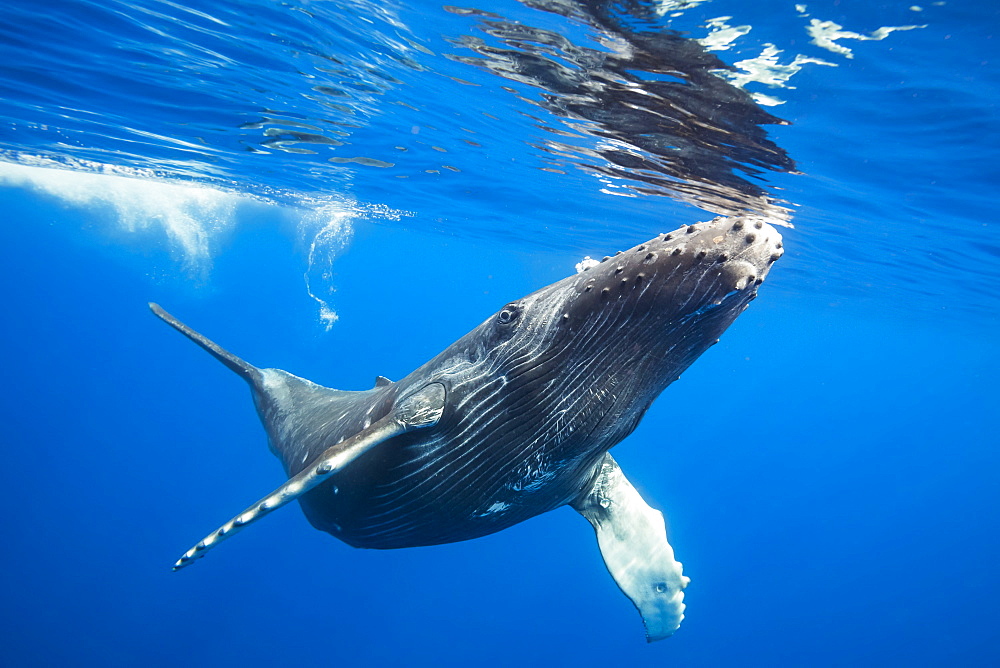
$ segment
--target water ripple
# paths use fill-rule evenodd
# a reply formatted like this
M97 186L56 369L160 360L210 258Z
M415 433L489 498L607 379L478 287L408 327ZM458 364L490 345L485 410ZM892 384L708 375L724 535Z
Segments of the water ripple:
M751 209L779 220L797 214L783 271L802 285L840 295L890 285L898 303L941 305L954 294L985 314L998 311L1000 302L989 286L1000 280L993 223L998 81L985 47L992 35L981 11L936 4L923 8L887 6L870 24L825 2L778 9L729 3L658 0L496 0L468 7L354 0L294 4L268 0L78 0L66 4L11 0L0 5L0 161L195 183L260 201L338 209L311 226L339 248L340 214L395 217L411 212L407 225L496 242L600 255L688 219ZM197 227L198 207L168 217L186 257L206 254L214 226ZM314 293L321 296L323 271L315 271Z

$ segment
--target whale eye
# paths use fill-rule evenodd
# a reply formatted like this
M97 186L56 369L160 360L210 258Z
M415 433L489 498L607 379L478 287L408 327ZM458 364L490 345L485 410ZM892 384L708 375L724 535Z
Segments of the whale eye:
M509 304L500 311L497 317L497 322L502 325L509 324L516 320L519 314L519 308L513 304Z

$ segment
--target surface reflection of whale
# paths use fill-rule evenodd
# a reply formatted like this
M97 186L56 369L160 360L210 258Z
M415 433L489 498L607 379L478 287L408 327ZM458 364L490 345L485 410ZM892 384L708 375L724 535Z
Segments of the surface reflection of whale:
M687 583L667 541L662 514L646 505L607 452L633 430L655 397L706 350L746 307L781 250L780 234L759 220L720 218L665 234L511 303L397 383L380 377L373 389L355 392L331 390L277 369L257 369L197 334L153 304L153 311L247 380L274 452L282 461L290 480L207 537L178 560L175 569L193 562L217 542L290 500L298 499L311 524L357 547L396 548L462 541L495 532L568 503L593 523L608 570L642 614L650 641L673 634L683 617L683 589Z
M561 170L570 163L598 176L603 186L618 194L667 195L719 215L738 215L748 210L775 220L790 220L790 210L765 186L767 172L795 172L795 162L768 135L765 126L788 124L762 107L752 95L725 77L735 70L701 42L675 30L664 3L651 0L519 0L528 7L569 19L557 28L537 13L504 17L494 5L490 11L445 6L446 11L476 17L475 28L451 41L458 48L447 57L505 79L504 89L516 96L525 113L542 133L528 140L549 169ZM591 29L587 39L570 38L579 23Z

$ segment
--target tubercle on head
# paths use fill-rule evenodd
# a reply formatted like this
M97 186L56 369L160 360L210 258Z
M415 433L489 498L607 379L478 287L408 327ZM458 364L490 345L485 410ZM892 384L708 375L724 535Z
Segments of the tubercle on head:
M604 262L586 266L578 272L575 290L577 295L595 299L594 306L612 304L633 294L646 298L672 300L679 286L674 285L666 292L656 292L658 281L673 281L679 284L693 271L700 271L713 282L714 287L705 288L704 303L690 302L691 309L675 315L686 318L707 313L724 303L732 303L734 317L745 309L747 303L754 299L771 266L783 253L780 234L772 227L759 220L717 218L709 222L686 226L605 258ZM562 325L578 320L568 310L557 320ZM587 318L587 311L579 311L578 315Z

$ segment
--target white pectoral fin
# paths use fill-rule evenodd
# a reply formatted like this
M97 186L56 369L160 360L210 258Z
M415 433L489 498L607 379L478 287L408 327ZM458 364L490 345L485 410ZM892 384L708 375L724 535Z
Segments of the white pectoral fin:
M444 387L439 383L431 383L402 401L387 415L341 443L326 450L303 470L272 492L214 531L185 553L174 565L173 570L179 570L205 555L209 549L275 510L287 504L328 479L331 474L342 469L373 447L393 437L413 429L429 427L437 423L443 412L445 396Z
M609 454L600 462L598 473L590 489L585 491L573 505L595 528L600 549L607 568L620 588L634 604L643 618L649 642L669 637L678 629L684 616L683 590L690 580L682 574L682 564L675 560L673 550L668 542L662 513L648 506Z

